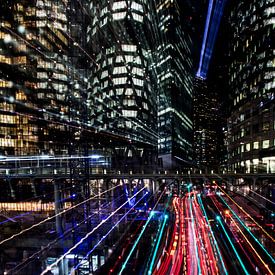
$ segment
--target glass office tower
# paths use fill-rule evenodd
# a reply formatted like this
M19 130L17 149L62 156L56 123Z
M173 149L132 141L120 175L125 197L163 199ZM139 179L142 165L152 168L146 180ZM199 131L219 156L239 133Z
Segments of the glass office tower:
M229 85L232 97L231 114L228 120L228 140L229 162L229 170L239 172L275 172L275 152L274 148L275 140L275 118L274 93L275 83L274 79L275 75L274 52L275 48L274 43L275 2L271 0L254 0L252 1L239 1L235 3L230 16L230 21L232 28L232 34L230 54L231 62L229 69L230 80Z
M154 38L151 1L114 1L111 3L105 1L91 1L90 6L92 21L88 29L88 43L90 43L90 52L92 56L90 82L89 99L96 107L90 114L90 118L93 125L101 129L116 133L130 139L147 143L156 144L157 140L156 129L156 84L152 68L151 66L154 48Z
M159 139L158 146L161 165L165 168L173 168L190 165L192 158L192 138L193 134L192 111L193 77L193 65L191 49L192 48L191 29L188 22L185 22L181 8L182 3L170 0L171 1L157 1L157 13L158 29L160 33L160 42L157 53L158 55L156 67L158 76L159 91L158 98L158 125ZM186 2L182 9L188 9L188 3Z
M157 81L153 61L156 44L156 39L154 9L150 0L143 1L139 0L131 1L91 1L89 6L92 19L87 31L88 51L92 59L90 69L88 96L88 104L96 107L89 112L89 123L98 130L119 137L123 142L110 144L112 155L116 157L116 163L121 163L117 166L124 167L129 163L141 167L143 163L148 166L151 162L156 162L157 144Z
M206 80L200 78L196 78L194 85L194 159L196 164L199 169L205 172L209 172L213 169L216 169L218 164L218 154L217 149L218 143L217 138L218 140L217 130L218 132L218 107L217 96L208 86Z
M1 116L0 114L1 131L0 142L1 154L10 155L68 154L68 136L63 134L68 131L66 124L72 121L78 124L81 101L78 93L79 87L73 85L76 74L68 59L68 45L70 40L67 15L68 1L30 1L1 1L0 8L0 42L1 46L0 59L0 105Z

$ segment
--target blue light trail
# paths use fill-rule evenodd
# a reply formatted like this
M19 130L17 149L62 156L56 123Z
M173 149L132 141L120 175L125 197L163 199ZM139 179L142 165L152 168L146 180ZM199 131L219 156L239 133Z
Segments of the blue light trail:
M107 217L107 218L103 220L88 233L82 238L81 238L79 242L78 242L73 246L65 253L61 256L54 262L45 269L42 271L41 275L43 275L49 272L53 268L57 266L62 260L80 245L88 238L99 228L105 223L121 209L129 202L127 201L121 205ZM131 197L131 199L136 196L145 189L146 189L146 187L142 187L135 195Z
M126 216L130 213L132 209L136 206L144 199L147 194L145 193L128 211L114 224L111 228L94 246L81 260L70 272L70 274L73 274L73 271L77 270L84 262L95 249L103 242L106 238L116 227L122 220L126 218Z

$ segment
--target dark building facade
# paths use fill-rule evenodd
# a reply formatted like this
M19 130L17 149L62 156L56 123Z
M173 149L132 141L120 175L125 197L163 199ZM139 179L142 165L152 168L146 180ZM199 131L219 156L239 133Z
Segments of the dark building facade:
M228 168L230 171L243 172L275 172L275 155L274 151L275 137L275 113L274 98L275 78L274 52L275 48L274 41L274 33L275 5L274 1L267 0L263 1L254 0L252 1L239 1L234 3L230 16L230 23L232 27L232 35L230 53L231 62L229 68L229 84L231 96L231 105L230 116L228 120Z
M183 4L177 1L157 1L157 13L158 27L160 38L157 53L157 60L156 67L158 79L159 92L158 97L158 126L159 140L158 145L159 157L162 167L167 168L188 167L192 160L192 137L193 133L192 112L193 80L193 69L191 28L183 13L183 9L188 9L192 11L187 1L184 4L184 8L180 6Z

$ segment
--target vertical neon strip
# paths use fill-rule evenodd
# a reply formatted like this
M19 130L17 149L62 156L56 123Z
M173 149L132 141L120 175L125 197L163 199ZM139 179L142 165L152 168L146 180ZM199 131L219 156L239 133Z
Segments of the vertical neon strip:
M209 24L211 16L213 4L213 0L210 0L209 2L207 16L206 23L205 27L203 40L201 52L200 57L199 67L198 69L197 76L200 76L201 74L201 70L204 54L205 48L207 37L208 36Z
M227 0L222 0L221 2L221 6L217 12L217 16L216 25L215 23L214 28L212 42L210 45L209 54L207 61L208 62L204 62L204 67L203 72L205 73L205 77L206 76L210 62L210 61L213 51L215 44L215 43L219 28L222 16L226 1Z

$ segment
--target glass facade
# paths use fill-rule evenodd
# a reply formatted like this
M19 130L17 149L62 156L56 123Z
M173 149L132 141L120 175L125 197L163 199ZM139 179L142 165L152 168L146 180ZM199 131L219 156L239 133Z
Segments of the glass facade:
M192 116L193 73L193 63L191 51L192 46L191 31L187 24L183 25L182 11L177 1L157 1L157 13L158 27L160 34L160 43L158 46L156 67L159 87L158 102L158 123L159 141L158 143L159 157L164 168L174 168L178 166L188 166L192 159L192 133L193 129ZM189 4L185 3L186 7Z
M230 21L232 28L231 51L230 49L231 62L229 69L230 80L229 85L232 94L231 115L228 120L228 140L229 162L229 170L239 172L275 172L274 152L275 124L274 92L275 84L274 38L272 41L272 36L274 36L275 4L273 0L254 0L249 2L243 1L237 2L232 11L230 17Z
M69 63L68 52L69 39L68 32L68 20L67 15L68 1L11 1L1 1L0 54L0 63L1 73L0 77L1 113L1 129L0 140L1 154L9 155L63 154L68 152L68 137L63 133L67 132L66 122L78 120L81 101L77 95L79 87L73 85L76 72Z
M164 163L168 160L169 165L190 163L192 156L192 87L193 65L191 55L192 42L189 24L182 24L183 18L177 1L162 1L142 0L120 1L66 1L62 0L46 1L1 1L0 56L0 124L0 155L70 155L79 153L76 148L79 140L84 137L90 151L97 150L105 150L120 162L120 158L137 156L137 165L153 163L157 161L157 147Z
M154 26L152 4L150 0L118 1L109 2L110 1L91 1L89 6L92 19L88 29L87 37L93 61L91 65L91 73L89 79L90 85L88 99L91 104L97 107L89 113L89 117L92 125L105 131L113 132L134 141L139 141L157 146L157 127L155 122L157 117L156 86L156 80L154 70L152 67L154 51L154 35L153 28Z

